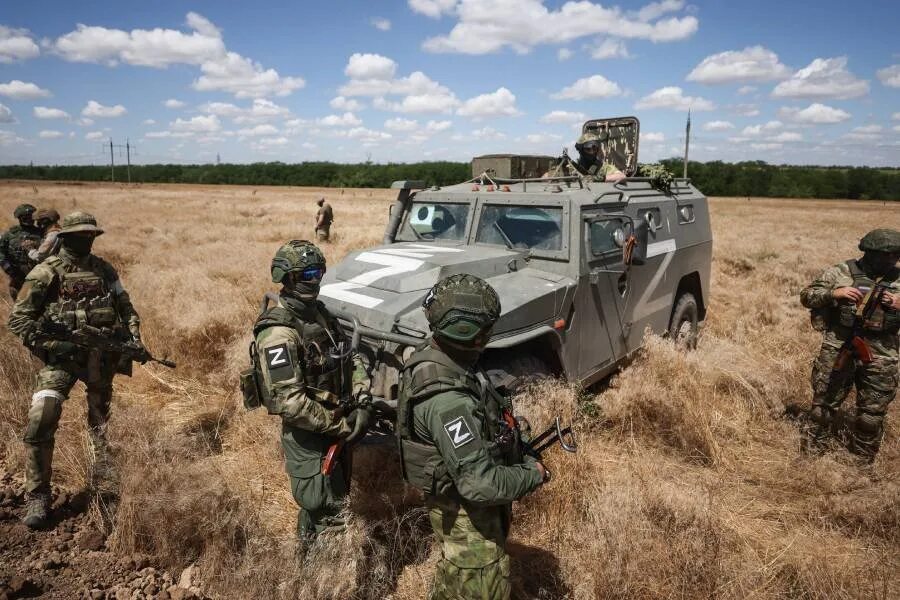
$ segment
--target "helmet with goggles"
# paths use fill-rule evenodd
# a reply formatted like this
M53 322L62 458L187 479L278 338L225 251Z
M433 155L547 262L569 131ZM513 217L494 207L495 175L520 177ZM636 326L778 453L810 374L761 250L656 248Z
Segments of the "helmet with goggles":
M467 274L459 274L447 277L439 281L429 292L423 302L426 317L435 336L465 345L474 343L478 336L488 332L499 318L501 310L500 300L496 292L487 282L476 276Z
M326 270L325 257L319 248L309 241L303 240L292 240L282 245L276 253L272 261L271 268L272 281L281 284L288 273L293 273L298 281L318 283L322 278Z

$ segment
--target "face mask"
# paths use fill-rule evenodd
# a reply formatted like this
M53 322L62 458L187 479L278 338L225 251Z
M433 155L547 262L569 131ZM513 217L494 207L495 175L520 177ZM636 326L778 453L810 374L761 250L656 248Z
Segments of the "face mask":
M92 246L94 242L94 236L74 235L67 235L63 237L62 246L76 256L87 256L91 251Z
M885 252L870 251L865 253L864 260L866 264L876 276L882 276L887 274L895 268L898 260L898 254Z

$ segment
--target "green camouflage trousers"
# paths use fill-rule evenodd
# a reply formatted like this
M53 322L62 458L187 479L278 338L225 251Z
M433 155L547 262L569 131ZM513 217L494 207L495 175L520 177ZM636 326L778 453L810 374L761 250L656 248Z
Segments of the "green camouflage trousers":
M89 375L88 369L71 363L64 365L48 363L37 373L31 404L28 412L26 428L23 439L26 450L26 491L30 493L37 492L48 492L52 474L52 460L55 436L64 403L77 380L85 381L87 388L87 395L89 432L94 452L106 455L105 433L112 395L112 382L115 372L115 363L106 364L101 358Z
M297 524L297 536L302 542L309 543L317 536L326 531L339 531L344 527L344 521L341 515L348 492L346 473L348 468L346 452L342 452L342 460L338 460L329 476L321 474L322 463L329 447L336 439L331 437L284 425L282 429L282 444L285 452L286 468L290 478L292 494L300 508Z
M856 361L849 361L844 372L831 373L840 349L833 344L824 343L813 366L812 376L813 398L810 416L814 424L811 434L814 441L821 442L833 434L835 414L852 388L856 387L856 416L853 431L853 450L864 457L873 458L878 451L883 434L885 416L889 405L894 398L898 384L898 361L896 353L875 354L873 361L866 365Z
M506 600L510 598L510 560L505 551L507 527L507 507L492 507L470 510L431 498L427 501L431 524L442 555L436 567L430 600Z

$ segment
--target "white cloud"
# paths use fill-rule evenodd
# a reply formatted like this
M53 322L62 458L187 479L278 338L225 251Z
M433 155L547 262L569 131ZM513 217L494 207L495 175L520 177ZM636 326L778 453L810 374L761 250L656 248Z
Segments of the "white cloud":
M786 143L789 142L799 142L803 139L801 134L796 132L783 132L773 136L767 137L766 139L772 142Z
M237 131L237 135L244 137L251 137L272 136L278 134L279 132L277 128L270 124L260 124L262 125L257 125L251 128L242 128Z
M642 132L640 136L641 142L648 143L661 143L665 141L665 137L664 133L658 132Z
M635 103L635 109L642 110L660 108L666 108L675 110L686 111L690 109L696 111L703 111L712 110L716 107L712 102L701 97L684 96L683 91L680 87L672 86L668 86L659 89L642 98Z
M51 108L40 106L35 106L33 109L33 116L39 119L69 119L70 115L66 112L57 108Z
M389 130L401 132L410 132L416 130L419 126L418 121L401 118L393 118L385 121L384 128Z
M15 132L4 130L0 130L0 146L6 146L23 143L25 140L14 133Z
M384 141L392 139L393 136L389 133L368 129L364 127L355 127L346 132L345 136L359 141L365 145L372 145Z
M709 122L703 124L702 129L705 131L724 131L729 130L734 128L734 125L728 121L717 120Z
M409 7L415 12L436 19L445 14L451 14L456 7L457 0L408 0Z
M841 137L845 139L862 142L869 142L881 140L883 127L876 124L861 126L856 127L850 132Z
M728 51L708 56L688 74L687 80L707 84L717 84L741 82L759 82L784 79L790 76L790 69L781 63L777 55L772 51L761 46L752 46L739 51Z
M356 112L364 109L364 105L355 99L349 99L342 96L337 96L331 100L329 104L333 109L343 111Z
M362 120L357 117L351 112L346 112L341 115L332 114L317 120L317 124L327 127L336 127L340 126L347 127L356 127L362 125Z
M386 18L378 17L373 17L370 21L373 27L381 31L390 31L392 24L390 20Z
M895 125L897 126L892 127L892 131L900 133L900 125Z
M175 99L168 99L163 103L166 108L173 109L178 109L182 108L187 105L185 102Z
M773 120L763 124L759 124L752 126L748 126L743 129L741 133L745 136L755 136L760 135L765 132L771 132L782 128L783 124L781 121Z
M58 139L64 137L64 135L62 132L54 130L43 130L38 133L39 138L44 139Z
M75 122L80 126L85 127L89 127L94 125L95 121L92 119L83 117L79 119Z
M447 120L437 121L429 120L426 125L426 129L428 132L435 133L441 132L450 129L452 125L451 121Z
M782 148L784 146L780 143L753 143L749 146L755 150L777 150Z
M457 111L457 115L475 118L510 116L518 116L522 114L515 106L516 101L516 97L511 91L504 87L500 87L494 92L480 95L467 100L463 103Z
M833 124L848 120L852 117L849 112L818 103L814 103L804 109L790 108L783 108L779 110L779 115L785 118L799 123L810 124Z
M596 47L592 47L591 52L591 58L599 60L618 58L630 58L626 45L622 40L606 39Z
M266 99L256 98L249 107L241 107L231 103L219 102L211 102L198 106L199 111L215 115L220 117L232 119L236 124L249 124L263 122L280 118L286 118L290 116L290 111L286 108Z
M105 106L94 100L90 100L81 113L83 117L102 118L115 118L124 115L127 111L124 106L120 105L110 106Z
M18 100L33 100L39 98L48 97L52 95L48 90L41 88L33 83L17 80L13 80L7 83L0 84L0 95L9 97Z
M525 53L535 46L564 44L584 36L603 35L625 39L644 39L656 42L666 42L686 39L697 31L699 22L694 16L659 18L684 6L683 2L653 3L664 6L666 10L651 9L643 19L623 12L618 6L609 8L587 1L567 1L556 10L547 8L541 0L465 0L456 6L458 21L449 33L427 39L422 45L425 50L433 52L480 54L496 52L508 47L517 53Z
M544 123L561 123L565 124L574 123L581 123L587 120L585 113L579 112L573 112L558 110L553 110L540 118L540 121Z
M547 133L538 133L534 134L530 134L526 135L524 141L530 144L540 145L559 142L563 140L562 135Z
M142 121L142 125L149 126L155 125L156 123L157 122L153 119L144 119L146 120Z
M730 107L731 111L738 115L746 117L753 117L758 116L760 112L756 104L738 104Z
M892 114L891 119L894 120L900 120L900 112L896 112Z
M93 131L95 132L90 132L85 135L86 140L94 141L102 139L106 136L104 132L100 131Z
M197 132L189 131L168 131L147 132L144 136L145 138L154 139L160 139L171 138L178 139L191 138L195 136Z
M177 132L204 133L212 133L221 130L221 123L217 115L199 115L186 120L179 118L170 124L170 130Z
M622 91L618 84L609 80L599 74L580 79L556 93L550 96L554 99L570 99L574 100L595 99L607 98L621 95Z
M741 87L736 91L740 95L747 95L757 91L758 87L750 85L746 85Z
M198 107L200 111L226 118L234 118L243 114L245 110L231 103L217 102L209 102Z
M476 139L490 139L494 140L499 139L504 139L508 136L498 131L494 128L487 126L486 127L472 131L469 137Z
M789 79L778 84L772 92L772 97L783 98L829 99L849 99L866 95L869 90L869 83L856 77L846 69L847 60L845 56L825 59L817 58L806 67L798 71Z
M31 59L36 57L40 54L40 50L37 44L32 40L30 32L25 29L15 29L0 25L0 63L11 63L15 61Z
M877 76L883 85L895 88L900 88L900 64L898 64L877 70Z
M264 69L260 64L229 51L224 57L205 62L201 66L202 75L191 86L197 91L221 91L234 94L238 98L257 98L271 95L286 96L305 86L305 81L298 77L282 77L273 69Z
M290 141L285 137L281 136L279 137L273 137L263 138L259 140L255 143L256 146L262 148L267 148L275 146L282 146L287 145Z
M669 13L681 10L685 4L683 0L660 0L662 1L652 2L645 6L635 13L629 13L628 16L635 18L642 22L647 22L655 20Z
M574 52L572 50L563 47L558 49L557 53L557 57L558 61L563 62L568 60L574 56Z
M345 75L352 79L365 80L391 80L395 75L397 68L397 63L393 60L382 55L365 53L354 53L349 59L344 71Z
M10 108L0 103L0 123L14 123L15 119Z

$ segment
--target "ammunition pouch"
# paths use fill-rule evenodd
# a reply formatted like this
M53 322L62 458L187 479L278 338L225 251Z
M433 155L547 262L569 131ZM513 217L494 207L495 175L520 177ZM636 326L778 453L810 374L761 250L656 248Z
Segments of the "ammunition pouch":
M262 406L265 395L263 389L261 373L259 367L258 356L256 350L256 341L250 343L249 352L251 363L250 367L241 371L240 376L240 387L243 396L245 409L252 410Z

